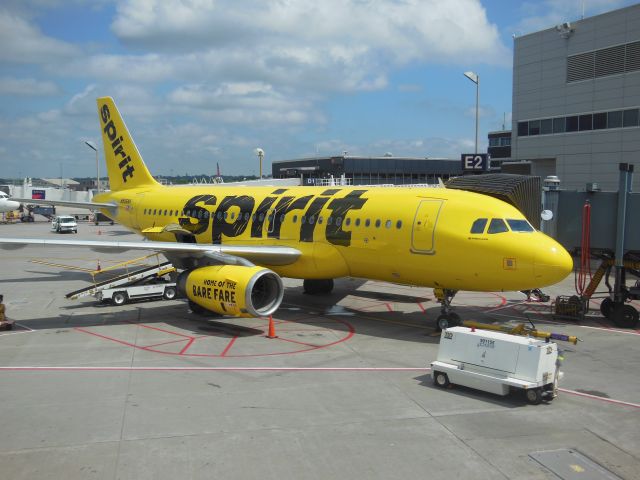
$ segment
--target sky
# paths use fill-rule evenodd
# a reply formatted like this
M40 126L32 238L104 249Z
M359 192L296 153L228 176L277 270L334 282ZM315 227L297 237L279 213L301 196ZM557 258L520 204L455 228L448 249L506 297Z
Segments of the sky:
M302 0L5 0L0 4L0 178L96 176L95 154L84 142L99 144L100 162L104 163L95 98L112 96L153 175L214 175L218 163L223 175L258 175L257 147L265 151L264 172L271 172L271 161L330 155L379 156L384 155L459 159L461 153L474 152L476 86L462 74L469 70L479 75L479 151L486 151L487 132L511 127L513 37L558 25L636 3L628 0L325 0L317 2Z

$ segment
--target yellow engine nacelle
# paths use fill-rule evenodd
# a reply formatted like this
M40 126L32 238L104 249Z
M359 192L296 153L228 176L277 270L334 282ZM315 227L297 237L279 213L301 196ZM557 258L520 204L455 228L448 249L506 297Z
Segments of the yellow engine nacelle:
M281 278L271 270L261 267L251 267L227 265L203 267L181 273L178 278L177 285L180 292L196 304L208 310L224 315L243 317L257 317L270 315L278 309L283 297L284 290Z

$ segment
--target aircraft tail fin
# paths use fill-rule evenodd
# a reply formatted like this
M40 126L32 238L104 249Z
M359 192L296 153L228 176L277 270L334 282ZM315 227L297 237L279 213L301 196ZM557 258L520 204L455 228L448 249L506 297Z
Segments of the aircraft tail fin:
M145 186L158 185L146 166L112 98L108 97L102 97L97 99L98 110L100 121L105 158L111 191L115 191Z

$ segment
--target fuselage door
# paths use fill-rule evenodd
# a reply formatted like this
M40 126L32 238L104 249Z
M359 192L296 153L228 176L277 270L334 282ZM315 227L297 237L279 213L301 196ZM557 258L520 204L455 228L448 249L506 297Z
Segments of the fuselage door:
M435 254L435 237L437 220L442 206L443 200L439 199L424 199L419 203L414 220L412 232L412 251L416 253L427 254Z

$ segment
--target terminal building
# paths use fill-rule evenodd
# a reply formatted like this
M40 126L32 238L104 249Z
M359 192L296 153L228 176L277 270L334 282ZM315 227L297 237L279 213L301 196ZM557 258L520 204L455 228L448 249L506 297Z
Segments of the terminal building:
M440 178L445 181L452 177L462 175L462 168L460 160L395 157L389 155L381 157L360 157L344 155L340 156L307 158L292 160L274 161L272 165L272 178L300 178L303 185L325 185L335 183L351 185L376 185L391 184L395 185L412 184L438 184Z
M606 190L618 190L618 165L623 162L640 164L640 4L574 22L561 24L549 29L514 38L513 90L511 154L512 162L503 164L503 170L542 176L557 175L566 189L600 188ZM635 175L633 189L640 190L640 175Z

